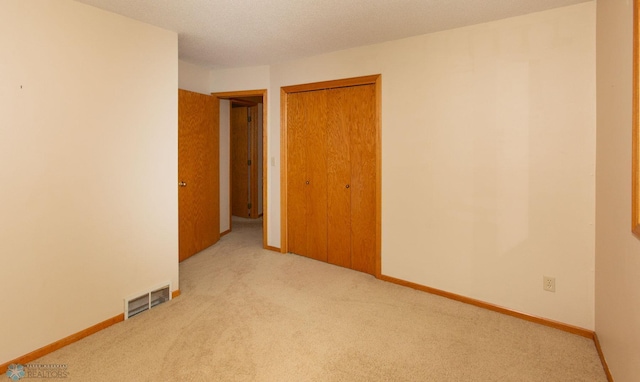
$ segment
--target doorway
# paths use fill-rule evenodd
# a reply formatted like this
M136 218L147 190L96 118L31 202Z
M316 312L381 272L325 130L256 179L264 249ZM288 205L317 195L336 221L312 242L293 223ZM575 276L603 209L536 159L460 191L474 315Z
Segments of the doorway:
M262 159L260 152L259 138L262 134L262 120L260 116L263 106L261 97L256 97L255 101L250 101L246 99L230 99L231 110L230 115L230 156L231 168L230 172L231 182L231 215L238 217L250 219L259 219L263 213L261 192L262 170Z
M269 249L267 242L267 190L266 186L267 172L267 133L267 89L257 90L217 93L211 93L220 101L220 141L221 147L220 170L221 235L227 234L233 230L233 221L245 220L254 222L261 221L263 248Z

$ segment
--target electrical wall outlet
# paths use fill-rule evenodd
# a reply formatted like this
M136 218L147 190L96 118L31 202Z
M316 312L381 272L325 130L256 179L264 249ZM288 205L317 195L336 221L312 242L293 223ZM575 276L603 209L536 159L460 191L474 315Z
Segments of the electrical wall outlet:
M556 278L547 276L543 276L543 288L545 291L554 292L556 291L555 279Z

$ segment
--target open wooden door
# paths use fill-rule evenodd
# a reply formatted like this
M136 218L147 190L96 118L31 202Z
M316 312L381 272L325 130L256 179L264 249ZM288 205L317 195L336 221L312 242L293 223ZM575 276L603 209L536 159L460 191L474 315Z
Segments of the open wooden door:
M250 135L250 126L248 116L248 108L245 106L232 106L231 113L230 133L231 145L231 207L232 215L247 218L249 217L251 199L250 198Z
M258 167L262 165L258 157L258 105L248 106L238 105L233 100L231 110L230 126L231 152L231 207L232 215L247 218L259 218L258 207Z
M179 262L218 242L220 236L219 181L219 103L218 98L179 89L178 118L178 133L179 239Z

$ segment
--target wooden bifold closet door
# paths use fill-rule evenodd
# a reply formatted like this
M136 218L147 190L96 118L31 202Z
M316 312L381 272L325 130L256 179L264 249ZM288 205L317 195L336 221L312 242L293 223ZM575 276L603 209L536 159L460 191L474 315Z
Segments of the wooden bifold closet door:
M289 166L288 187L289 193L288 203L289 218L288 223L289 251L319 260L327 261L327 171L326 148L327 144L325 136L327 116L327 103L326 90L290 94L288 102L288 162Z
M287 188L288 248L291 252L371 274L375 274L376 206L376 170L375 85L371 84L294 93L290 93L287 98Z

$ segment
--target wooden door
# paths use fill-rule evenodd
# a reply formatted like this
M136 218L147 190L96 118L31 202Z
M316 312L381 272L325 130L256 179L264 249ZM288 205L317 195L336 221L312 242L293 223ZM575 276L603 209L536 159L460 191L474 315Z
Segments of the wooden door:
M375 138L376 134L375 117L375 85L361 85L360 86L344 87L328 90L328 111L329 115L327 127L328 135L328 215L330 223L328 233L328 262L372 274L375 272L375 239L376 165Z
M344 106L349 95L345 88L328 89L327 153L328 169L328 199L327 214L330 221L327 238L328 244L328 262L345 267L351 268L351 178L350 125L353 118Z
M249 133L250 127L248 121L248 108L244 106L231 107L231 122L230 126L231 132L231 203L232 215L247 218L249 217L249 207L250 201L249 192L250 188L249 183L249 178L250 174L249 169L250 152Z
M371 274L376 273L376 137L376 100L375 85L371 84L338 89L336 91L341 93L342 111L348 114L342 118L350 127L349 131L350 169L350 205L351 263L351 268L360 271ZM339 183L337 189L343 186Z
M327 109L327 99L325 90L290 94L287 103L287 120L288 132L287 136L288 190L287 206L288 216L288 226L287 230L289 251L319 260L327 261L327 161L326 152L327 148L326 133Z
M218 242L220 236L219 199L219 101L214 97L179 89L178 116L178 178L179 186L178 190L179 224L179 262Z
M371 274L376 274L377 214L377 156L376 84L367 84L308 91L287 93L287 243L288 251Z
M306 182L307 178L306 165L307 159L305 121L305 97L300 93L291 93L287 100L287 164L288 168L287 185L287 228L288 250L293 253L307 256L307 222L306 213L307 207Z
M259 217L259 185L261 181L259 177L259 169L262 164L261 157L259 157L259 144L261 147L262 143L258 133L258 124L259 120L258 113L258 105L248 107L249 127L249 158L250 162L249 171L249 217L254 219Z

